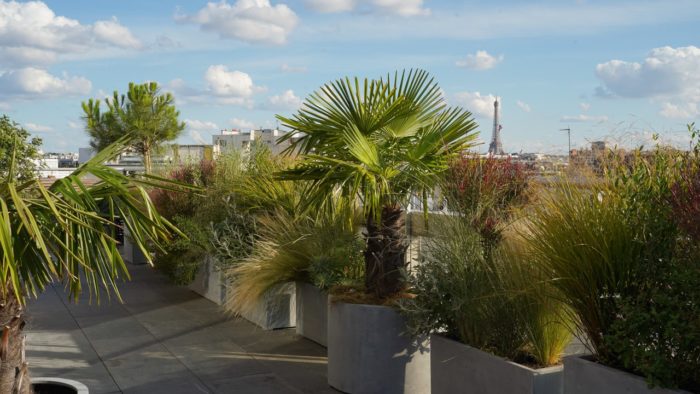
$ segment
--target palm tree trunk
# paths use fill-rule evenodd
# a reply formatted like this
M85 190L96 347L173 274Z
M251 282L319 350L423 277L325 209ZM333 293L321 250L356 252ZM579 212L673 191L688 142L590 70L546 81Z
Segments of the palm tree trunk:
M385 299L400 292L405 289L406 282L405 277L405 255L407 247L405 232L405 217L402 208L397 204L383 206L381 217L381 221L377 224L372 213L368 216L367 225L367 248L365 252L365 266L366 270L365 283L367 292L375 295L381 299Z
M10 289L8 296L0 303L0 326L2 330L2 334L0 337L0 393L17 394L27 394L31 393L31 385L28 373L28 365L25 358L25 338L23 334L23 329L25 324L23 308Z
M150 174L152 169L152 161L151 152L150 148L146 148L143 150L144 170L146 174Z

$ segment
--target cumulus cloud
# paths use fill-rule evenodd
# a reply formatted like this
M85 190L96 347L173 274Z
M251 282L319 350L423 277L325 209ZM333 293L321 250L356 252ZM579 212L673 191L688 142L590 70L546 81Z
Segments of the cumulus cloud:
M268 101L270 109L290 110L294 110L299 108L302 104L302 100L294 94L293 90L285 90L282 94L271 96Z
M249 74L236 70L229 70L227 66L223 65L213 65L208 67L204 74L204 80L206 85L204 89L199 89L189 86L183 79L174 79L164 86L175 94L176 99L182 103L188 102L225 104L245 106L252 109L253 103L252 96L256 93L262 92L266 90L264 87L256 86Z
M360 7L364 11L385 14L392 14L406 17L431 15L431 11L423 6L423 0L305 0L306 7L322 13L335 13L352 11Z
M251 43L279 45L286 43L289 35L298 24L298 17L286 4L271 5L269 0L239 0L232 4L224 0L220 2L210 2L196 13L192 15L176 15L176 20L181 22L197 24L202 30L216 33L223 39L233 39Z
M583 102L579 104L580 109L585 112L587 112L590 108L591 107L590 103L587 103Z
M493 117L494 113L494 102L497 98L493 94L483 95L479 92L460 92L455 94L454 95L454 103L463 107L477 116L488 118ZM503 103L499 99L499 103Z
M459 60L456 63L457 66L476 70L487 70L493 68L498 64L503 61L504 57L503 55L494 56L490 54L484 50L480 50L473 54L468 54L465 59Z
M204 77L207 84L207 88L214 94L221 96L243 97L250 97L253 93L254 87L252 79L249 74L239 71L229 71L227 66L222 65L211 65L206 71Z
M581 114L577 115L565 115L561 117L560 122L567 122L582 123L587 122L602 123L608 121L608 117L604 115L594 116L592 115Z
M669 102L664 102L659 113L660 115L666 118L673 119L682 119L689 120L696 117L700 116L700 107L697 103L674 104Z
M693 46L675 48L667 46L653 49L642 62L631 62L619 60L613 60L596 65L596 74L603 84L602 89L599 93L609 92L611 94L621 97L641 98L646 97L675 97L689 99L695 102L700 101L700 75L697 71L700 67L700 48Z
M219 128L216 123L209 121L204 121L193 119L185 119L184 121L186 125L187 130L191 138L196 142L200 144L207 144L206 140L203 138L202 134L210 134L219 130Z
M49 126L33 123L29 122L23 124L24 128L31 132L36 133L45 133L53 131L53 128Z
M229 120L229 123L232 127L240 129L254 129L256 125L252 122L244 119L237 118L233 118Z
M57 15L44 3L40 1L34 1L21 3L0 1L0 64L13 67L46 65L55 62L59 56L67 54L85 53L92 50L106 47L113 47L131 49L138 49L142 47L141 42L125 27L114 18L106 21L98 21L91 25L87 24L82 24L77 20Z
M522 101L518 100L516 103L517 106L522 110L527 113L531 112L531 108L530 105Z
M0 95L12 96L26 99L43 98L53 97L67 95L81 95L89 93L93 84L84 77L70 76L66 74L61 77L55 76L42 69L28 67L20 69L7 71L0 75Z

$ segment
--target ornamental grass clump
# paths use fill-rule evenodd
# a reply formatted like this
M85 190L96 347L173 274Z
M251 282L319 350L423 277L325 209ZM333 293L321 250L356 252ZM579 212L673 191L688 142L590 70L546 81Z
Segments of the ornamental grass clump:
M697 209L698 149L690 153L658 148L652 152L637 151L620 161L606 166L603 181L585 184L564 182L550 189L533 208L522 235L527 254L550 274L550 283L555 291L551 296L566 304L573 320L599 362L644 376L651 386L678 387L695 391L700 389L700 266L695 227L691 218Z
M400 303L413 335L438 333L474 347L535 367L559 364L561 355L571 336L564 311L565 305L548 297L551 290L545 272L524 254L523 247L511 229L518 221L517 211L529 202L529 178L521 166L508 160L465 156L453 162L441 185L451 214L433 219L421 261L417 266L411 289L415 297Z

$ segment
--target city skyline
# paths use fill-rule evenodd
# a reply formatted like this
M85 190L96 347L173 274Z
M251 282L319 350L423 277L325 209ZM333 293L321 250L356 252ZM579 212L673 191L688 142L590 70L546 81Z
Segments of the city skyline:
M450 105L460 105L473 112L481 130L482 152L487 149L491 134L494 98L499 97L503 148L508 152L565 153L568 137L559 129L571 127L572 148L606 137L634 144L648 142L654 132L664 141L687 147L685 125L700 117L700 54L699 29L700 9L694 1L580 1L500 2L488 5L479 2L362 0L292 1L243 0L218 2L190 1L184 4L169 0L142 4L131 0L119 3L78 1L12 2L0 1L0 110L44 140L44 151L75 151L89 142L82 128L80 101L125 91L129 82L157 81L164 91L172 91L187 127L179 144L206 143L221 129L275 127L274 114L291 115L309 93L328 81L347 76L379 77L399 69L424 68L438 80Z

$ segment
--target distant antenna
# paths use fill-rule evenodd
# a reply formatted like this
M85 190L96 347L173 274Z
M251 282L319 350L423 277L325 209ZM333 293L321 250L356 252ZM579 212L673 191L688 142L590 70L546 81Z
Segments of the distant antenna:
M498 97L495 98L494 105L494 118L493 127L492 138L491 142L489 146L488 153L492 155L504 155L500 134L501 132L502 126L499 122L499 106Z
M560 131L566 131L568 135L568 152L569 160L571 157L571 131L570 127L566 127L568 128L560 129Z

